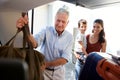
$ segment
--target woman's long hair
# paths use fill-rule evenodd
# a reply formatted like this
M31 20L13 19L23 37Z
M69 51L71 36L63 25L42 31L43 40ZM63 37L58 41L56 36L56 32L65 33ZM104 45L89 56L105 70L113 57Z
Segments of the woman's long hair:
M101 25L102 27L103 28L99 34L99 38L98 42L103 43L105 42L105 35L104 28L104 24L102 19L97 19L93 22L96 23L97 23ZM93 32L93 31L92 30L92 32Z

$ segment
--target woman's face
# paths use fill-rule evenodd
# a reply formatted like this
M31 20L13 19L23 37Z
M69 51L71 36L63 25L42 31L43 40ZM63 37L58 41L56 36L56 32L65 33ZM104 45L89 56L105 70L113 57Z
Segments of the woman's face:
M93 33L95 34L99 34L103 28L101 25L102 24L96 23L94 23L93 28Z

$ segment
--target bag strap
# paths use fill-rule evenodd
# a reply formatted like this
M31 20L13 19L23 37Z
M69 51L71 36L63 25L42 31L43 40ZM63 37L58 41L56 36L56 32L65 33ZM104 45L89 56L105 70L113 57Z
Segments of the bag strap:
M22 29L23 33L23 47L27 46L26 45L26 43L28 43L28 47L29 47L33 48L32 44L29 39L30 34L29 25L27 24L26 23ZM28 15L28 13L24 12L22 12L21 16L24 17L26 15Z
M15 35L7 42L4 46L12 45L13 46L14 41L16 37L21 30L18 29ZM10 45L10 43L11 43L11 44Z
M31 41L29 40L30 32L28 24L25 24L23 28L22 27L23 35L23 47L25 47L27 43L28 48L29 52L28 50L29 62L29 73L31 76L30 75L30 80L33 80L34 76L38 74L36 74L37 71L37 69L35 65L34 55L35 57L33 47ZM22 16L23 17L28 13L24 13L23 11ZM33 71L33 69L34 69L34 70ZM38 72L39 72L39 71L38 70Z

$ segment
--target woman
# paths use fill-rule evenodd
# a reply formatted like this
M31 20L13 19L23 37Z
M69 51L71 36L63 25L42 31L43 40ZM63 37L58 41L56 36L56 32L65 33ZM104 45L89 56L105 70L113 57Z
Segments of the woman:
M93 28L92 33L87 35L86 37L87 41L87 46L86 50L88 55L85 63L84 66L81 71L81 75L79 76L79 80L104 80L97 74L96 70L97 62L102 58L95 52L106 52L106 42L104 28L103 24L103 20L99 19L96 19L93 24ZM90 52L92 54L89 54ZM93 51L93 55L92 53Z
M103 20L101 19L96 19L93 24L93 27L92 34L88 34L86 37L87 39L87 46L86 50L88 54L92 52L106 52L106 42L104 29Z

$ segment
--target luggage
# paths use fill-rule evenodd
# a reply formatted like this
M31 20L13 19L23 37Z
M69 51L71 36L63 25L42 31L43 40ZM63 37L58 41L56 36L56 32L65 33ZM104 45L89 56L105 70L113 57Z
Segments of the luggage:
M29 80L28 77L29 79L28 75L29 77L28 72L28 67L27 63L18 59L8 59L4 58L6 59L0 59L0 80Z
M22 30L18 30L16 33L5 45L1 46L0 47L0 58L9 59L18 59L22 61L24 61L28 64L29 70L29 80L43 80L43 77L42 72L40 68L42 66L43 66L45 61L44 60L44 55L41 53L35 50L34 50L32 45L28 39L28 35L30 34L28 25L26 23L25 28L24 26ZM16 37L20 31L23 31L23 46L22 48L18 48L14 47L14 41Z
M99 60L103 59L103 57L98 55L96 52L91 52L93 53L90 53L87 57L84 65L81 71L79 78L79 80L105 80L100 76L99 75L96 70L96 68L98 61L101 61Z
M97 65L96 69L99 75L105 80L120 80L120 65L119 65L111 60L103 59L99 61Z
M100 55L96 52L91 52L93 53L90 53L86 59L86 61L84 65L82 70L81 71L81 75L79 76L79 80L120 80L120 65L115 61L111 59L107 58L107 59ZM107 54L105 53L100 53L103 54Z
M75 52L80 55L80 59L77 59L82 63L80 64L84 64L86 59L86 55L82 52Z

